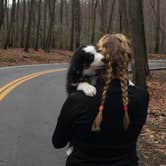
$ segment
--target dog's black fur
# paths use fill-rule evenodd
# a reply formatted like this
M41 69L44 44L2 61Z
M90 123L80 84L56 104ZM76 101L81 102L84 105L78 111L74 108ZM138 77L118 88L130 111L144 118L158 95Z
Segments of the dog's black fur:
M96 74L96 69L100 68L103 64L104 66L103 59L103 55L100 54L96 52L95 46L91 45L84 45L77 49L71 59L70 64L67 75L66 89L68 94L69 94L76 90L79 83L84 82L88 82L90 85L92 80Z

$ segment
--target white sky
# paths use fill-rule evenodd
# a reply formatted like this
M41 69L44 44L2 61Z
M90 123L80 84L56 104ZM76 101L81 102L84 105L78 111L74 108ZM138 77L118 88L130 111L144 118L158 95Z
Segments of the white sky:
M12 0L8 0L9 4L12 4ZM17 3L17 0L16 1Z
M8 0L9 5L13 4L12 3L12 0ZM17 0L16 0L16 4L17 2Z

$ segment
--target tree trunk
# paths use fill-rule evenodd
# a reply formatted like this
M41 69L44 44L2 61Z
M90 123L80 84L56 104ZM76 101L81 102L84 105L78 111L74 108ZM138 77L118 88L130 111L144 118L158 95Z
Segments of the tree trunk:
M74 35L74 26L75 22L74 17L75 13L74 8L75 10L75 5L74 0L72 0L71 3L71 9L72 13L71 20L71 26L70 39L70 48L71 52L73 49Z
M9 13L8 4L8 0L5 0L5 12L6 16L4 17L6 18L5 21L6 26L5 24L6 28L5 27L6 31L8 30L9 26Z
M100 19L100 32L103 34L106 32L107 22L108 6L108 0L100 0L99 3L100 1L99 5L99 9Z
M127 0L119 0L119 6L120 20L121 33L122 33L126 35L128 35L129 30L128 25L127 10Z
M33 14L33 10L34 0L32 0L28 3L30 3L29 14L28 20L27 31L26 35L25 44L24 51L27 52L28 52L29 47L30 43L30 39L32 24L32 19L33 15L31 14Z
M161 37L161 53L166 54L165 44L166 34L165 28L162 27L166 27L166 21L165 16L166 12L164 11L163 10L161 17L163 18L159 21L161 21L161 28L163 29L160 29L161 31L160 35L161 34L162 34Z
M19 28L19 21L20 23L19 18L19 10L20 0L17 0L17 5L16 18L16 24L15 35L14 33L15 37L14 42L14 47L19 47L19 36L20 35L19 31L20 33Z
M46 34L47 30L46 32L47 28L47 13L48 5L48 1L45 1L44 4L44 23L43 32L44 30L43 34L44 32L43 39L43 49L46 49Z
M4 0L0 0L0 29L1 31L1 27L3 23L4 15Z
M41 0L39 0L38 4L39 2L38 7L38 21L37 26L36 39L35 49L37 52L38 48L39 36L40 31L40 27L41 15Z
M26 6L26 2L27 1L23 0L23 4L22 15L22 19L21 32L21 43L20 41L21 48L24 48L24 32L25 22L25 18Z
M98 2L98 0L92 0L92 17L91 30L92 33L91 38L91 43L94 43L95 34L96 24L96 13Z
M69 9L68 0L64 0L64 9L65 9L64 13L65 19L64 18L65 22L64 20L65 24L65 26L64 26L66 30L67 28L67 32L65 31L64 35L65 33L65 42L64 40L65 44L65 49L69 49L69 43L70 45L69 41L70 43L69 39L70 41L70 35L69 37L70 33L70 28L67 27L69 26L71 21L69 20L69 16L68 12L69 14Z
M80 45L80 34L81 30L80 19L81 18L80 15L81 15L80 10L80 0L75 0L75 48L78 48Z
M112 4L111 5L111 11L110 12L108 25L107 32L108 34L111 30L111 27L112 23L114 10L115 6L115 2L117 1L113 0Z
M120 10L120 6L119 9L119 30L121 34L122 32L122 14Z
M62 49L63 35L63 14L64 2L65 1L61 0L60 11L60 48Z
M159 53L160 39L160 0L155 1L157 2L157 8L156 23L156 30L155 39L156 37L155 42L156 42L155 45L155 52L158 53Z
M16 4L16 0L13 0L12 3L12 9L11 14L10 25L8 29L7 35L4 47L4 49L7 49L8 45L9 47L10 39L10 38L14 38L13 37L11 34L13 31L15 20L15 14ZM13 43L10 44L11 46L12 44Z
M145 87L147 86L146 83L146 75L145 70L146 58L145 58L147 54L146 49L145 33L144 28L143 9L143 0L136 0L138 1L129 0L129 13L131 25L131 34L132 40L134 47L135 63L134 80L136 84L137 85Z
M89 1L87 7L87 16L88 20L87 21L87 32L90 32L91 30L91 6L92 4L91 3L93 2ZM92 0L92 1L93 1L94 0Z
M52 39L52 34L55 18L54 19L55 15L55 6L56 0L53 0L52 2L52 6L50 2L49 4L49 14L50 12L49 17L50 17L48 31L46 43L46 52L49 52L50 50L51 43Z

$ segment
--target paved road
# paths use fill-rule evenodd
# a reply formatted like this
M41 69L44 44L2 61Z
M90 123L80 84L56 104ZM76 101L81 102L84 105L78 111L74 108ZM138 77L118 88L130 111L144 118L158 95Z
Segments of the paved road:
M65 79L66 71L57 71L43 74L36 77L34 75L20 84L12 90L10 88L18 83L14 82L7 87L3 91L2 87L8 83L16 79L24 76L28 74L46 70L63 68L69 66L66 64L52 64L50 65L42 65L30 66L6 68L0 68L0 97L3 96L0 102L0 166L63 166L65 162L65 153L64 149L60 150L55 150L51 143L51 138L56 122L60 109L65 99ZM159 61L154 64L153 60L151 68L161 66L166 67L166 61ZM22 79L17 82L21 82Z

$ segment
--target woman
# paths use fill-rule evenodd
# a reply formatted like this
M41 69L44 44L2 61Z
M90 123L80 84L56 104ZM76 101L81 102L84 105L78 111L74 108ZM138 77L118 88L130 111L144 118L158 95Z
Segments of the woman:
M69 140L73 146L73 153L67 158L66 165L69 166L138 166L138 161L136 147L137 139L146 120L149 97L148 91L140 87L128 85L127 68L131 58L131 50L128 39L124 35L120 34L111 35L107 34L100 39L98 43L98 50L105 56L106 66L104 73L99 79L96 86L97 90L97 95L94 97L89 97L78 91L70 95L65 102L61 111L55 131L52 138L52 141L55 148L61 148L66 146Z

